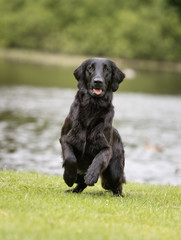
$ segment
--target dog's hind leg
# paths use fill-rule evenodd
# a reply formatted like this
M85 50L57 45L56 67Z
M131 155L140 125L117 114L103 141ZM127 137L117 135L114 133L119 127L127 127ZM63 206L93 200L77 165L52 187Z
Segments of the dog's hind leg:
M121 196L122 196L122 185L124 182L124 177L123 177L121 169L115 169L115 167L113 171L113 166L109 165L107 169L106 170L102 172L101 177L101 182L102 186L104 189L112 191L114 195Z
M112 191L114 195L122 196L122 184L126 182L125 180L124 173L124 161L125 163L124 155L124 151L121 139L117 131L115 130L114 129L114 134L113 151L113 155L107 168L103 171L101 175L102 183L102 187L105 189L110 190Z
M76 185L76 187L71 191L74 193L80 193L88 186L84 183L80 183Z
M67 142L66 136L62 136L60 140L62 146L63 164L64 172L63 176L64 180L69 187L73 186L74 182L75 183L77 176L77 160L74 153L72 146L68 143Z
M76 182L77 184L75 188L74 188L72 192L75 193L81 193L87 186L84 181L84 175L78 174L77 173L77 178Z

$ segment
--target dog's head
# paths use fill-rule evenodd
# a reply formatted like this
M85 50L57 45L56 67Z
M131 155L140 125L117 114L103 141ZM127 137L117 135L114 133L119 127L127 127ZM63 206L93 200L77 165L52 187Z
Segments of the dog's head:
M115 92L118 88L120 83L122 82L125 77L125 75L116 65L113 61L108 60L104 58L93 58L85 61L74 71L74 75L75 77L78 81L78 85L79 89L84 88L82 87L87 88L89 94L94 97L100 97L104 96L107 90Z

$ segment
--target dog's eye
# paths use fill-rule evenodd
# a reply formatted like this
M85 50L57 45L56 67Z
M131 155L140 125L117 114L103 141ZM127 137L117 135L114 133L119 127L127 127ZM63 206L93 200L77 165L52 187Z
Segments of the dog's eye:
M94 67L92 66L90 66L89 69L89 71L94 71Z
M106 66L104 69L104 72L108 72L109 70Z

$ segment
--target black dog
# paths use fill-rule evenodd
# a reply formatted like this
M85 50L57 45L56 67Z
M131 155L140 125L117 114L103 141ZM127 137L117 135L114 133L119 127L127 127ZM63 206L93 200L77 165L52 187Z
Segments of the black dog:
M78 87L79 89L62 128L60 142L62 146L64 174L63 176L66 183L70 188L75 182L78 185L71 191L78 193L83 191L87 186L93 186L101 176L102 186L105 189L111 190L113 194L122 195L122 184L125 183L124 170L124 151L121 139L117 130L112 127L112 122L114 114L114 108L112 104L112 94L118 89L119 85L123 80L125 76L115 64L115 63L109 60L101 58L93 58L85 61L74 71L74 75L78 82Z

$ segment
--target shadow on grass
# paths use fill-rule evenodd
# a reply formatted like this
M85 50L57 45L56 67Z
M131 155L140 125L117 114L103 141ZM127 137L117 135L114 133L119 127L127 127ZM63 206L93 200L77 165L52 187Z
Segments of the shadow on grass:
M75 195L86 196L96 198L103 198L108 197L119 198L123 198L124 196L123 197L116 195L112 195L114 194L110 191L104 190L105 189L101 190L102 189L98 190L87 190L89 191L85 190L86 191L79 193L75 193L71 191L74 189L72 189L63 191L65 193L69 195L73 195L77 196Z

